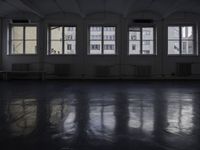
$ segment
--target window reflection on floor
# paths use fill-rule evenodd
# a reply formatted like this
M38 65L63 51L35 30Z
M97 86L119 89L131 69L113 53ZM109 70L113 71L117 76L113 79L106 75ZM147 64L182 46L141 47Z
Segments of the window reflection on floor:
M175 134L182 133L189 134L192 132L193 126L193 107L191 101L192 103L193 99L192 95L188 94L184 94L177 92L178 93L174 92L169 95L168 106L168 125L167 130L172 133L177 133Z
M98 138L103 138L110 139L113 135L115 124L114 107L113 103L115 100L113 93L109 93L99 94L95 93L97 94L92 94L88 97L90 97L90 115L89 126L90 130L92 133L92 135L98 135ZM111 103L113 104L110 104Z
M148 103L148 101L135 101L130 104L132 105L129 105L129 111L130 115L129 126L131 129L139 129L145 132L149 132L153 131L154 121L153 109L153 105L152 103Z
M37 114L37 110L36 99L14 99L9 103L8 107L7 114L10 126L10 128L12 132L12 134L17 136L30 134L35 128L36 126Z
M129 124L130 130L139 129L143 132L152 132L154 129L154 110L153 101L155 98L154 91L150 90L142 91L135 89L137 90L131 91L129 93L129 109L130 117ZM144 95L143 93L145 92L146 94Z
M60 132L68 134L73 134L75 131L75 109L73 105L69 103L69 99L57 98L58 99L55 99L51 100L50 107L50 120L51 126L55 128L56 129L60 130ZM73 103L73 99L71 99Z

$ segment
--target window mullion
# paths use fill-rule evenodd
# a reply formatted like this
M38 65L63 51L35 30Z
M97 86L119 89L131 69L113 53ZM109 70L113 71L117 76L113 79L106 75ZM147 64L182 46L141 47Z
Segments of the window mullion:
M48 31L49 35L48 46L49 46L48 49L49 54L51 55L51 41L52 43L51 34L51 29L50 25Z
M23 26L23 54L27 53L25 51L25 30L26 32L25 28L27 27Z
M142 29L144 28L140 27L140 54L144 54L142 53L143 49L143 43L142 45L143 41L143 33Z
M180 30L179 34L180 38L179 37L180 41L179 39L180 52L180 55L182 55L182 26L179 26L179 32Z
M104 27L102 25L102 34L101 32L102 36L102 47L101 54L104 54Z
M64 33L65 35L64 30L64 25L62 28L62 54L64 54L64 52L65 50L64 51L65 46Z

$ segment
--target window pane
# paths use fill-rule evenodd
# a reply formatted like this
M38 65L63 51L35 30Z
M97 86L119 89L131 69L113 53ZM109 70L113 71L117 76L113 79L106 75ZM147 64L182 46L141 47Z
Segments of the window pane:
M62 32L63 34L62 29L64 28L60 27L50 27L51 33L51 40L62 40Z
M35 41L26 41L25 44L25 53L28 54L36 54L37 48L37 42Z
M75 54L76 52L76 27L65 27L64 30L65 30L64 37L64 41L65 39L64 44L65 44L64 49L65 47L64 51L66 51L63 53L68 54Z
M182 54L194 54L194 46L192 45L194 45L193 41L188 41L184 40L183 42L182 40Z
M153 40L153 28L151 27L152 28L148 27L149 28L144 27L146 28L142 28L143 38L143 40Z
M90 54L101 54L102 52L102 27L90 27Z
M11 48L11 53L14 54L23 54L23 41L12 41Z
M140 45L140 41L129 41L129 54L140 54L140 48L141 50Z
M28 40L33 40L37 39L37 27L25 27L25 39Z
M140 28L135 27L131 27L130 29L129 27L129 54L140 54L141 47L140 44L141 40L139 39L141 39L141 35Z
M168 54L180 54L180 44L179 46L180 41L168 41Z
M168 27L168 39L174 40L172 39L176 40L179 40L180 38L180 33L178 25L177 27Z
M136 32L130 31L129 34L129 40L140 40L140 32Z
M23 27L21 26L22 27L16 26L18 27L12 27L11 31L12 29L11 34L11 39L20 40L24 39L23 38Z
M102 53L107 54L115 54L115 27L104 27L104 52Z
M75 41L65 41L65 52L63 53L68 54L76 54L76 45Z
M153 54L154 52L154 48L153 41L148 40L144 40L146 41L143 41L143 47L142 54Z
M66 27L64 28L65 32L64 35L64 39L69 41L74 40L76 40L76 27Z
M193 38L193 27L191 26L183 26L182 29L182 40L192 40Z
M51 45L50 54L62 54L62 41L51 41Z

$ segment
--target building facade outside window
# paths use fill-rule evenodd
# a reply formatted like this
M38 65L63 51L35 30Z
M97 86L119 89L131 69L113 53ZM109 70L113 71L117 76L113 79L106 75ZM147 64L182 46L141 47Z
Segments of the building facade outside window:
M193 26L188 26L182 25L184 26L178 25L180 26L168 26L168 55L194 55L196 53L195 48L194 28Z
M93 55L111 55L116 54L116 27L110 27L112 26L107 27L97 26L91 26L89 29L89 50L88 54Z
M128 54L131 55L151 55L156 54L155 39L154 27L129 27L129 50Z
M49 35L48 50L48 54L51 55L65 55L76 54L76 27L60 26L50 26L49 29Z
M29 25L11 25L10 28L10 39L9 44L10 46L8 54L15 55L33 54L37 54L37 26Z

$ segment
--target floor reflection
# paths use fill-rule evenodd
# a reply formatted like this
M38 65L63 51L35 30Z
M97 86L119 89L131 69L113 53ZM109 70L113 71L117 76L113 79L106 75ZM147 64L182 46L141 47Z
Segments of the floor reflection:
M191 88L186 87L177 83L177 87L171 88L167 82L165 87L161 83L153 84L141 84L119 83L116 85L105 83L106 87L98 83L81 83L72 83L70 84L57 82L53 84L48 83L39 83L32 87L25 84L19 86L23 88L14 91L15 84L11 83L4 83L8 88L5 89L0 87L4 92L0 94L0 140L1 144L6 145L8 150L19 144L24 149L26 149L25 145L29 145L33 149L78 149L120 149L124 148L129 149L147 149L162 150L166 149L195 150L199 149L199 133L200 127L199 122L200 110L199 106L200 90L198 86L194 86L194 82Z

